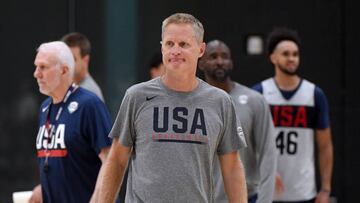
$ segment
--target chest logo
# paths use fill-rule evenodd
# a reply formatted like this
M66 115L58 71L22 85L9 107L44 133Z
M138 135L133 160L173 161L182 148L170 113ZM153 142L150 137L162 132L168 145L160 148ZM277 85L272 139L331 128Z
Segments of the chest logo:
M152 97L147 96L146 99L146 101L149 101L155 98L156 97L158 96L156 95L154 96L150 96Z
M70 114L74 112L78 109L78 102L74 102L76 101L72 102L68 105L68 110Z
M248 96L246 95L240 95L238 99L240 104L247 104L248 100Z

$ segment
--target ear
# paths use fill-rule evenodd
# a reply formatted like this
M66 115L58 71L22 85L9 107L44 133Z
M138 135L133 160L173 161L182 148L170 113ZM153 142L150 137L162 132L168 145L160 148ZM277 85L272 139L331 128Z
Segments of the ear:
M69 72L69 70L68 66L64 65L61 66L61 71L62 75L68 74Z
M200 47L199 58L203 56L205 52L206 48L206 43L204 42L203 41L200 45Z
M272 64L275 64L276 60L276 54L272 53L270 56L270 60Z
M87 64L89 64L90 59L90 55L84 55L86 56L82 57L82 60Z

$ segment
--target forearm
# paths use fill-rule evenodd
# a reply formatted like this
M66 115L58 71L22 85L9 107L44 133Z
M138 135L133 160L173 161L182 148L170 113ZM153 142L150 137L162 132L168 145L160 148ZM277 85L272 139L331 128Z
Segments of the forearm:
M321 179L321 190L323 190L329 192L331 191L331 182L333 163L333 147L331 143L330 142L327 146L321 149L319 149L319 167Z
M276 164L276 158L275 143L274 146L265 151L262 156L260 156L259 164L260 180L258 194L258 202L261 203L268 202L272 202L275 186Z
M230 165L232 166L230 167L224 167L222 162L221 164L222 166L222 174L224 183L225 191L226 191L229 202L230 203L246 203L247 201L247 192L246 183L243 166L239 158L235 160L234 159L234 163Z
M96 183L94 191L90 201L90 203L97 203L98 201L99 192L101 181L102 183L102 178L104 169L104 165L106 161L109 152L109 148L111 147L107 147L102 149L99 155L99 157L102 163L101 167L98 174Z
M95 203L99 202L99 196L100 188L100 184L101 184L103 180L102 178L104 169L104 165L103 164L99 172L97 179L95 188L93 194L91 198L90 203Z
M275 182L277 157L275 141L275 132L270 111L268 108L267 104L264 104L263 110L260 112L256 118L256 123L254 123L254 134L256 142L255 146L257 151L259 155L258 162L260 183L259 181L258 199L257 202L261 203L265 203L272 202L274 193L275 186Z
M100 183L97 196L97 202L110 203L111 203L115 202L117 194L122 183L125 172L127 165L123 165L117 162L116 159L111 159L111 157L109 157L109 158L103 167L102 173L100 177Z
M322 130L317 130L318 153L319 163L319 168L321 179L321 190L329 192L331 191L331 180L332 176L333 160L333 147L331 137L330 128Z
M131 153L131 147L125 147L119 143L119 138L114 138L109 154L106 160L105 165L104 163L100 172L98 191L94 198L98 198L96 202L106 203L110 203L115 202L118 193L127 167L129 157Z

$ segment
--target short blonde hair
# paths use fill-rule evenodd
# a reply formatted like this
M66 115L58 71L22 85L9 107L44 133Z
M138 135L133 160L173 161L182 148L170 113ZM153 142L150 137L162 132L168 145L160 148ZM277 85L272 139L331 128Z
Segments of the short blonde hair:
M195 37L199 43L203 42L204 33L204 29L202 24L200 21L190 14L184 13L175 13L165 19L162 23L162 33L161 38L163 38L164 32L166 27L170 24L190 24L193 28L195 32Z

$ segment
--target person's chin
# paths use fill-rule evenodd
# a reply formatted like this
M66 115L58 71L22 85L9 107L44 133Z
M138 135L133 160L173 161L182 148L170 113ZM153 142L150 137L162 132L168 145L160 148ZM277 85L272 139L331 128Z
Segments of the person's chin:
M49 95L49 91L46 89L39 87L39 89L40 93L48 96Z
M185 67L184 63L180 62L174 62L173 64L172 62L170 68L174 70L180 70L184 68L182 67Z
M287 72L289 75L296 75L297 73L297 68L291 68L293 69L288 69Z
M214 75L216 80L220 82L222 82L226 79L226 75L225 71L216 71Z

